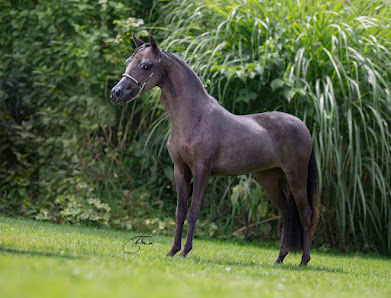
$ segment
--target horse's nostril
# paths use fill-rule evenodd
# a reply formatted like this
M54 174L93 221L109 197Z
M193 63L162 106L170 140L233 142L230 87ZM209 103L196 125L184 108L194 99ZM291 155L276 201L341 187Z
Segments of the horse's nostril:
M115 96L118 100L120 98L122 94L122 90L121 89L117 89L115 92Z

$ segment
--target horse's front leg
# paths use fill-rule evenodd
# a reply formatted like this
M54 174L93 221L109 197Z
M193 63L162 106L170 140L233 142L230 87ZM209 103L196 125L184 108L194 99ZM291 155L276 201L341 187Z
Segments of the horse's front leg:
M186 239L183 250L180 254L181 257L186 257L192 248L193 237L195 224L197 220L199 213L201 205L203 195L204 195L210 174L210 170L204 166L198 166L192 171L194 180L193 186L193 190L192 201L188 213L187 217L188 227Z
M182 165L176 164L174 166L174 178L176 186L177 194L176 224L176 228L173 245L170 250L166 255L169 256L174 256L181 248L181 241L184 222L186 216L187 202L189 197L190 191L190 186L191 174L190 170L185 163L181 164Z

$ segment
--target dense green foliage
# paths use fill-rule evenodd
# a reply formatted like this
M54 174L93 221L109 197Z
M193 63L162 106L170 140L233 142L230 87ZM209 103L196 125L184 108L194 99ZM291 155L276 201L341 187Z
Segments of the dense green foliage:
M0 43L3 58L0 63L0 212L56 222L85 222L128 229L133 228L172 233L176 194L172 182L172 167L165 146L169 131L168 116L158 101L159 90L154 91L123 107L111 106L107 95L123 70L123 62L134 50L129 37L132 32L144 39L152 32L164 50L176 53L192 66L202 79L208 91L232 112L241 114L277 110L293 113L305 121L312 132L316 148L321 178L320 193L323 212L317 234L317 245L391 252L391 138L389 125L391 116L390 83L391 79L390 28L391 10L381 1L360 1L333 3L326 1L214 1L199 0L177 1L128 1L39 1L2 1L0 13ZM196 231L199 235L261 239L275 236L277 211L267 200L252 175L234 178L216 177L210 180Z
M139 1L133 2L134 6L129 7L119 2L93 1L20 1L16 4L12 1L3 1L0 16L2 26L1 33L1 45L3 58L0 65L1 87L0 157L1 197L0 208L5 212L62 222L93 221L108 225L112 210L104 196L96 193L95 185L105 184L114 177L111 171L115 160L121 170L122 162L115 159L123 146L120 116L123 109L114 107L107 101L107 95L121 70L123 59L132 51L128 44L130 32L146 35L142 30L143 20L129 17L133 15L148 16L152 4L143 4ZM118 173L118 180L128 178L127 170L123 170L126 175Z
M125 297L132 296L173 297L316 297L389 297L391 293L390 276L391 264L390 259L373 255L325 253L314 251L308 267L300 269L298 265L301 255L288 255L284 265L273 266L272 261L278 252L278 248L252 243L204 240L195 240L196 247L186 259L165 257L164 253L169 249L172 239L166 236L152 236L153 245L144 246L134 255L123 254L122 248L124 240L137 235L133 232L114 231L107 229L97 229L77 226L61 225L0 217L0 285L3 297Z

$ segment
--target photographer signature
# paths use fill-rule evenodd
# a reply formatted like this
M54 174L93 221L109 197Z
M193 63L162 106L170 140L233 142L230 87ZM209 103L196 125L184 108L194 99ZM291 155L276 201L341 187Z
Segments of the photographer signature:
M151 236L140 235L126 240L123 243L123 252L126 254L132 254L136 253L141 249L141 245L149 245L153 244L151 240L152 240ZM150 238L151 238L151 239L146 240L144 239Z

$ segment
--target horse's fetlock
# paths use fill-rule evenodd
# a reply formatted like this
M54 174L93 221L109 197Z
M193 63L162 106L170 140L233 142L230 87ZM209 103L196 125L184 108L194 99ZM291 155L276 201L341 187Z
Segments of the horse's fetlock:
M311 258L310 255L306 256L303 255L302 258L302 262L301 260L300 266L307 265Z

